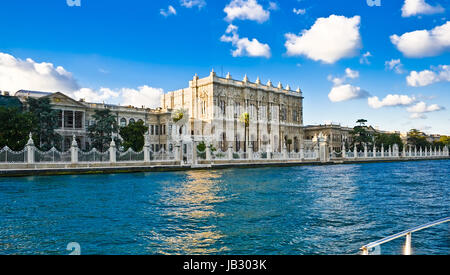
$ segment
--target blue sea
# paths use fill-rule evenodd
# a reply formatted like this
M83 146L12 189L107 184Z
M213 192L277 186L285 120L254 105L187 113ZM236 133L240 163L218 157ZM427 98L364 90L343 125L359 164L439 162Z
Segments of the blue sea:
M0 178L0 254L45 254L68 255L67 245L72 242L79 243L82 254L148 254L253 255L358 254L361 246L384 237L427 222L450 216L450 160L427 161L271 168L211 170L149 173L11 178ZM450 254L450 232L448 223L412 234L412 254ZM404 242L402 238L381 246L381 254L401 254Z

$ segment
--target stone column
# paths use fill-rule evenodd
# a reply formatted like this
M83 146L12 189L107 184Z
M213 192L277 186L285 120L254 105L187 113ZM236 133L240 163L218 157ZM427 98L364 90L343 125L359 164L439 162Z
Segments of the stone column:
M270 160L271 158L271 152L272 154L271 146L269 143L266 149L267 149L267 159Z
M211 146L210 144L206 146L206 159L207 161L211 161L212 159Z
M253 160L253 142L250 142L249 147L248 145L247 159L249 160Z
M367 144L364 144L364 157L367 158L368 158L368 155Z
M414 151L414 157L417 157L417 146L415 146Z
M197 143L194 141L192 141L192 159L193 157L192 161L193 165L197 165L198 163L198 158L197 147Z
M110 156L110 163L116 163L117 159L116 161L116 145L114 139L114 137L112 137L112 141L111 141L109 150Z
M288 159L288 154L287 149L285 145L283 145L282 151L283 159L286 160Z
M374 144L373 149L373 158L376 158L376 147Z
M329 160L329 155L328 148L327 144L326 139L322 138L319 138L319 142L320 160L322 162L328 162Z
M392 149L391 145L389 145L388 152L388 157L392 157Z
M412 147L410 144L409 149L409 157L412 157Z
M303 141L300 145L300 160L303 161L304 159L304 146Z
M144 137L145 141L143 151L144 149L144 162L146 162L146 163L151 161L150 152L150 147L149 136L147 132Z
M405 146L404 144L403 149L402 157L406 157L406 144Z
M32 132L31 134L30 132L28 141L26 145L27 153L27 162L28 164L32 164L35 163L35 158L34 160L35 154L35 147L34 142L32 138Z
M382 158L386 157L383 155L385 154L384 149L384 144L382 144L381 147L381 158Z
M320 160L319 148L319 144L316 144L314 148L315 155L316 159L319 159Z
M73 135L73 138L71 146L71 163L75 164L78 163L78 144L77 144L75 135Z
M354 158L355 160L358 156L357 147L355 143L354 145Z
M176 162L180 162L182 160L181 156L182 150L180 150L180 148L181 146L179 142L176 142L174 145L174 154L175 160Z
M346 158L346 150L345 143L342 143L342 158Z
M228 145L228 149L227 154L228 152L228 158L229 160L233 160L233 146L230 142Z

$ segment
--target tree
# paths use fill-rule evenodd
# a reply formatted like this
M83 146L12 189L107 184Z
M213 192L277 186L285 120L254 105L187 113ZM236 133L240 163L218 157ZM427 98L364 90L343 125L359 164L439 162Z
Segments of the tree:
M395 143L396 144L399 146L399 150L402 151L403 149L403 143L401 139L400 135L396 134L378 133L375 136L375 145L377 148L381 148L382 144L383 145L385 149L390 146L392 147Z
M247 112L243 113L242 114L240 117L240 123L241 121L244 125L244 144L244 152L246 152L247 144L247 129L249 128L249 124L250 120L249 113Z
M91 140L92 146L103 153L108 147L109 148L112 136L112 133L118 133L118 126L116 118L110 111L108 108L103 110L95 110L95 114L92 117L95 119L94 124L88 127L88 135ZM115 141L118 147L120 143L120 140L116 136Z
M358 125L362 127L366 125L364 124L368 122L368 121L364 119L361 119L357 120L357 124L358 123L360 124Z
M373 140L371 135L367 130L365 126L355 126L351 132L350 133L352 136L353 143L351 145L352 147L356 144L358 150L363 150L364 146L364 144L371 144Z
M27 142L29 135L34 129L34 123L35 119L32 114L28 112L24 112L19 108L15 107L11 108L0 107L0 149L6 146L15 151L19 151L23 149Z
M412 129L408 132L407 143L410 145L423 148L428 147L431 145L426 139L426 137L424 133L416 129Z
M125 151L131 148L136 152L140 152L143 148L145 143L145 139L144 134L148 131L148 127L144 125L144 121L137 121L139 122L131 123L125 127L121 127L120 130L120 136L121 136L123 140L122 146L123 146Z
M62 136L55 132L58 127L58 111L51 108L50 99L45 97L37 99L30 97L27 100L27 105L28 111L32 114L33 118L33 122L35 127L33 132L36 136L38 141L35 145L39 147L43 150L50 150L53 146L61 149Z

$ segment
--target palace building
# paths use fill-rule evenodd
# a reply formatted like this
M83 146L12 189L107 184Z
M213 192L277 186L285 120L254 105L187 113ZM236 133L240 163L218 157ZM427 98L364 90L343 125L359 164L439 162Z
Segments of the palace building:
M245 76L242 81L233 80L229 74L224 78L219 77L212 71L208 77L200 78L196 75L189 83L189 87L165 94L162 98L162 109L186 109L190 119L185 128L181 130L183 134L190 134L197 140L208 139L216 147L224 151L231 147L236 151L241 151L246 140L248 145L253 147L254 151L263 150L280 151L284 148L290 151L299 151L303 138L303 98L301 89L294 91L288 85L285 89L280 82L275 88L270 81L264 86L259 78L253 83ZM249 118L247 127L240 119L243 113L248 113Z

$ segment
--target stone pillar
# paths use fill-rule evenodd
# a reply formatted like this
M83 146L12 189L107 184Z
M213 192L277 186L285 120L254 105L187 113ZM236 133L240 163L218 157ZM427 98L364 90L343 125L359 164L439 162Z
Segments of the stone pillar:
M405 146L404 144L403 149L402 157L406 157L406 144Z
M422 157L423 156L423 152L422 147L419 147L419 156Z
M199 164L198 163L198 158L197 147L197 143L194 141L192 141L192 159L193 157L192 162L195 165Z
M110 156L110 163L116 163L116 145L114 139L114 137L112 137L112 141L111 141L109 150Z
M288 154L286 146L284 144L282 151L283 159L286 160L288 159Z
M32 132L31 134L30 132L28 141L26 145L27 153L27 162L28 164L32 164L35 163L35 158L34 160L35 154L35 147L34 142L32 138Z
M249 160L253 160L253 142L250 142L249 147L248 145L247 159Z
M150 162L151 160L150 151L150 147L149 136L147 132L144 137L145 141L143 151L144 149L144 162Z
M316 144L314 148L315 156L316 158L320 160L319 148L319 144Z
M373 149L373 158L376 158L376 147L374 144Z
M414 151L414 157L417 157L417 146L415 146Z
M391 145L389 145L388 152L388 157L392 157L392 149Z
M271 149L271 145L269 144L266 149L267 149L267 158L269 161L272 157L271 156L272 150Z
M305 144L301 143L300 148L300 160L303 161L304 159L304 145Z
M179 142L176 142L175 146L174 144L174 150L175 162L176 160L178 162L182 160L181 156L182 150L180 150L181 144Z
M355 160L358 156L357 147L355 143L354 145L354 158Z
M449 156L449 149L447 145L444 147L444 156Z
M342 158L346 158L346 150L345 143L342 143Z
M329 155L327 143L326 139L322 137L319 137L319 150L320 154L319 157L321 162L328 162L329 160Z
M393 157L399 157L399 148L398 144L394 144L393 147ZM405 148L406 147L403 147L403 151Z
M228 155L228 159L231 160L233 160L233 147L231 143L232 142L229 142L228 147L228 152L227 150Z
M412 157L412 147L410 144L409 149L409 157Z
M74 163L78 163L78 144L77 144L75 135L73 135L73 138L71 146L71 163L76 164Z
M382 158L386 157L383 155L385 154L384 150L384 146L382 143L381 148L381 158Z
M368 158L368 155L367 144L364 144L364 157L367 158Z
M206 159L207 161L211 161L212 160L211 145L207 145L209 146L206 146Z

